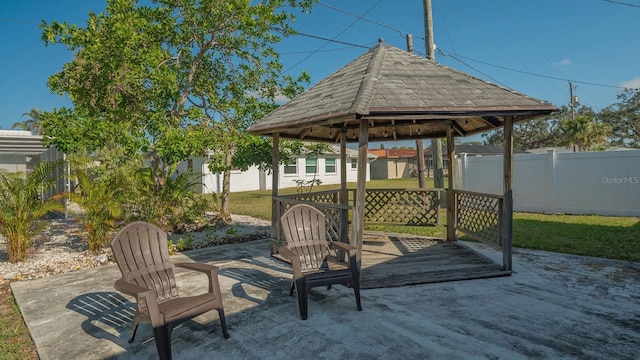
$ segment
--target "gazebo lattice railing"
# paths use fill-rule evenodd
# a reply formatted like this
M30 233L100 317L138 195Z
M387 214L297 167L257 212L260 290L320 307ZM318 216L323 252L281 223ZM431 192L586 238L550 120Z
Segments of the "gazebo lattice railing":
M500 248L503 253L503 269L507 270L511 270L511 242L510 238L504 236L505 225L504 222L504 197L500 195L487 194L460 190L454 190L454 198L455 220L454 229L484 243Z
M364 220L369 224L392 225L439 226L440 209L438 205L445 189L366 189L365 197ZM504 203L503 196L458 190L454 190L455 230L484 243L501 248L503 252L503 269L511 269L511 246L504 246ZM355 202L356 193L355 189L348 189L346 200L341 199L341 190L334 190L278 196L272 199L277 203L277 218L294 204L308 204L317 208L325 214L328 240L348 242L350 212ZM274 255L278 248L286 243L278 226L276 237L272 239L271 251Z
M417 226L434 225L439 225L440 207L438 206L441 197L440 194L444 193L445 189L367 189L365 197L364 219L365 223L372 223L384 225L413 225Z

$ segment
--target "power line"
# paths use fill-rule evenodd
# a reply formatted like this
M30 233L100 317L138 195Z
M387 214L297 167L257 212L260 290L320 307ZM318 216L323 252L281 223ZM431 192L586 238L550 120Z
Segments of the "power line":
M33 25L39 26L40 24L34 22L21 20L16 19L4 18L0 18L0 22L5 22L20 23L24 24Z
M498 80L486 74L470 65L463 61L459 59L458 59L456 55L451 55L451 53L449 53L450 58L451 57L462 64L481 74L487 78L493 81L498 84L502 85L504 87L509 87L504 84ZM441 49L437 49L437 51L441 54L445 56L447 56Z
M499 9L503 14L503 16L508 18L512 24L521 34L544 58L560 75L566 77L566 76L560 69L556 67L553 63L546 55L533 41L520 27L504 9L498 4ZM560 91L556 86L548 82L546 83Z
M640 5L627 3L625 2L610 0L602 0L602 1L611 3L615 4L628 6L633 7L640 8Z
M323 37L304 33L297 32L297 35L322 40L329 42L338 43L338 44L347 45L354 47L358 47L368 49L371 47L363 45L351 43L337 40ZM320 50L315 50L316 53Z
M363 15L359 17L349 25L331 39L326 41L326 42L313 52L306 56L302 59L293 65L286 69L283 73L284 74L293 68L305 61L323 48L331 42L336 41L335 39L341 35L354 25L360 20L367 14L380 4L383 0L379 0L375 4L366 11Z
M489 63L484 61L471 58L444 50L439 48L437 51L444 56L447 56L470 68L497 83L506 87L504 84L470 65L462 59L501 69L524 74L544 78L562 81L570 81L581 84L595 86L620 89L626 89L626 87L613 85L602 84L582 81L546 75L515 69L500 65ZM366 49L370 49L370 46L340 41L319 36L303 33L297 33L299 35L335 43ZM421 52L414 50L415 53L424 56ZM315 50L314 53L319 51Z
M347 50L352 49L355 47L364 47L363 45L353 44L348 44L349 46L331 49L327 49L319 51L320 52L329 52ZM303 51L282 52L278 53L281 55L287 55L306 54L311 52L314 50L306 50L308 51L301 50ZM297 33L299 35L306 36L303 34Z
M471 61L498 68L505 70L511 71L534 76L556 80L565 81L563 82L569 81L586 85L596 86L603 87L621 89L626 89L626 87L613 85L603 84L574 80L552 76L514 69L499 65L488 63L480 60L474 59L460 55L456 55L459 57ZM444 50L440 49L440 51L443 55L451 57L455 59L455 55L451 53Z
M401 34L399 35L403 37L407 33L404 33L398 29L385 24L380 23L363 17L367 14L366 13L361 16L356 14L351 13L346 11L327 4L320 2L317 4L333 10L352 16L364 21L395 31ZM378 2L374 7L378 5L380 3ZM370 10L366 12L368 13Z

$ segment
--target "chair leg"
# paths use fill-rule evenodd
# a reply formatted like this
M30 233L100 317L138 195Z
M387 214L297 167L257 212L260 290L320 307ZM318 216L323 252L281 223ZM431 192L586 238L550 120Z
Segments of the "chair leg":
M358 311L362 311L361 301L360 292L360 288L359 273L358 276L354 276L353 283L354 293L356 298L357 308Z
M295 282L292 278L290 289L290 294L288 295L292 296L294 292L295 288Z
M361 300L360 295L360 291L359 286L354 286L354 291L356 299L357 306L357 310L360 311L362 311Z
M132 343L134 341L138 326L139 325L137 321L135 320L134 320L130 337L128 341L128 343Z
M227 328L224 312L224 310L222 309L218 309L219 318L220 320L224 338L227 339L230 337L228 333Z
M303 279L296 281L296 288L297 292L300 315L302 320L306 320L308 315L308 297L307 295L308 289L307 289Z
M163 360L171 360L172 357L171 352L170 333L167 325L164 326L153 328L155 339L157 351L160 359Z

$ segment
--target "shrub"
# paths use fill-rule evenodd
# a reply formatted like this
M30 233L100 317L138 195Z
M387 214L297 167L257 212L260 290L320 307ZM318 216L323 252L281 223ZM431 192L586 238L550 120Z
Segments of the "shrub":
M0 233L7 238L8 244L7 249L10 262L14 263L24 260L33 238L43 228L43 223L39 220L50 212L62 210L64 206L58 201L60 197L41 199L41 193L54 187L56 179L53 174L63 165L62 161L56 162L43 162L39 164L30 172L18 172L14 173L0 172Z
M210 200L196 193L195 186L200 182L200 176L194 172L188 171L172 176L167 176L163 186L159 192L155 193L149 169L143 169L139 172L138 185L139 192L137 204L132 204L135 208L136 218L157 224L164 228L173 232L182 232L187 224L192 224L202 220L206 211L212 208Z
M92 175L91 171L87 169L77 169L75 173L78 183L77 190L67 194L70 199L75 202L82 208L83 212L79 216L82 223L87 233L88 244L91 251L97 251L107 244L110 238L110 234L114 229L116 219L120 216L122 206L118 199L118 195L123 188L118 176L110 176L104 175L100 177Z

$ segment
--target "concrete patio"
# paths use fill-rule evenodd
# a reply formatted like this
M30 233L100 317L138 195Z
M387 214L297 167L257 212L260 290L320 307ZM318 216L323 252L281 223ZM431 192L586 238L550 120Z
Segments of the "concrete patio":
M230 339L223 339L216 312L210 312L173 330L172 341L174 359L471 359L479 358L500 359L639 359L640 353L640 264L519 249L514 250L514 274L508 277L362 290L363 312L357 312L352 290L339 286L313 289L310 300L308 321L300 321L296 299L288 295L291 271L288 265L269 257L269 244L267 240L215 247L187 252L174 256L174 261L202 261L219 265ZM156 350L149 324L140 325L135 343L127 344L135 304L112 289L113 283L120 276L116 266L106 266L44 279L12 283L12 289L42 359L155 359ZM203 276L179 270L177 276L179 289L186 294L203 291ZM501 254L482 244L464 243L486 256L499 261Z

